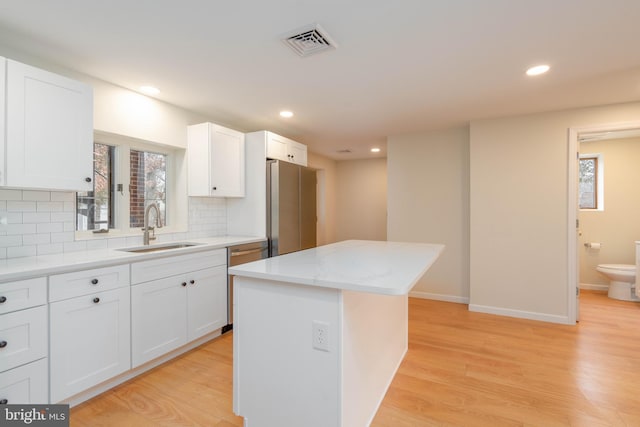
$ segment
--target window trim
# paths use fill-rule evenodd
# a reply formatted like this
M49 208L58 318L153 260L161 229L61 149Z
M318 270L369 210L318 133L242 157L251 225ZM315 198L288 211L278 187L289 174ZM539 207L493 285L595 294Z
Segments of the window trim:
M123 183L123 191L114 191L115 197L113 201L114 228L110 229L108 234L93 233L92 231L75 231L76 240L111 237L142 236L141 228L129 228L129 180L130 166L129 151L133 149L167 155L166 166L168 178L166 188L166 217L167 225L161 229L155 230L157 234L187 232L187 216L176 207L187 202L186 197L179 194L186 194L186 188L181 193L178 189L181 183L185 185L184 172L180 165L184 160L184 149L105 132L94 131L94 142L114 146L115 150L114 158L115 164L113 181L115 185Z
M595 159L595 178L596 208L579 208L580 211L589 212L600 212L604 211L604 156L600 153L585 153L579 155L579 160L588 159ZM578 175L580 172L580 168L578 165ZM579 190L578 192L578 198L580 195Z

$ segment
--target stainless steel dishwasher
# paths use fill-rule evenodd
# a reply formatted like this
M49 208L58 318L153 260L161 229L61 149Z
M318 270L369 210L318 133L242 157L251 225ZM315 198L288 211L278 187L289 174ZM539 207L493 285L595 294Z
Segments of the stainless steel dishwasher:
M238 245L227 247L227 263L228 267L236 266L242 264L266 258L268 257L268 241L263 241ZM233 319L233 275L228 275L227 287L228 301L228 323L222 330L222 334L232 329Z

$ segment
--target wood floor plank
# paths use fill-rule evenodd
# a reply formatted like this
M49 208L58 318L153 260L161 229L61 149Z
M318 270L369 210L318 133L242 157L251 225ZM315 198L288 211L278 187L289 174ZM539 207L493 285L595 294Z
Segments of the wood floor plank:
M567 426L640 426L640 304L613 300L598 292L583 292L581 299L581 322L575 327L469 312L465 305L410 298L409 350L373 422L373 427L486 426L562 427ZM71 427L97 426L189 426L242 427L242 419L232 413L232 334L225 335L81 405L71 409Z

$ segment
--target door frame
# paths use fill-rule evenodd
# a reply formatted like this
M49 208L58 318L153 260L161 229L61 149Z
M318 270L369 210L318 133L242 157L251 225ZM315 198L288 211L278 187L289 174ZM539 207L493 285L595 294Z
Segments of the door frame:
M575 324L577 320L578 312L577 292L579 272L578 233L578 229L577 225L579 208L578 207L578 176L579 136L584 133L621 131L626 130L640 129L640 121L633 121L631 122L623 122L574 127L568 128L568 187L567 191L568 235L568 281L567 285L568 299L567 319L569 324Z

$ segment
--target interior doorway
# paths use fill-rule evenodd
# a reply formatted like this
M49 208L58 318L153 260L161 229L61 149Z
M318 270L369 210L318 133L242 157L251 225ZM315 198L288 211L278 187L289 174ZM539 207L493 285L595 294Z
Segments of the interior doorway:
M579 286L580 278L579 274L580 268L578 247L580 226L579 221L579 183L578 179L579 167L580 141L587 138L613 139L636 136L640 136L640 121L616 123L570 128L568 139L568 204L567 208L568 216L568 262L569 260L567 291L568 299L568 322L575 324L579 319Z

